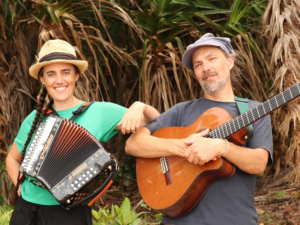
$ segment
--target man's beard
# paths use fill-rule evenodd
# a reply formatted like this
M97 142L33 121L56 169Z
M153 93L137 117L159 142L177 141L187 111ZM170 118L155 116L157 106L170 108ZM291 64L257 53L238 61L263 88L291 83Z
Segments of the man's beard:
M205 73L201 82L200 83L201 87L206 91L210 92L214 92L226 84L229 78L230 77L224 78L226 79L217 79L216 81L204 81L204 80L208 75L212 74L217 76L217 78L218 78L218 74L215 72L207 72L209 73Z

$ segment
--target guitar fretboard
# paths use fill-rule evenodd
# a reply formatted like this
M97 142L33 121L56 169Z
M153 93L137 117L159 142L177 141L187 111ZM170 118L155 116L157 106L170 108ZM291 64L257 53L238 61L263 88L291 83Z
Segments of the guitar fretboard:
M281 107L290 101L300 96L300 91L299 87L300 83L299 83L274 96L268 100L264 102L244 113L215 129L209 132L209 134L205 137L214 138L219 138L223 139L227 138L238 131L246 127L274 111L275 110Z

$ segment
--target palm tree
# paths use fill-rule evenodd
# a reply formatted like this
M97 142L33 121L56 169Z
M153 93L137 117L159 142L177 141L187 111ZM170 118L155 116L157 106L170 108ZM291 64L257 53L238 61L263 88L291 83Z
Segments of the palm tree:
M115 72L128 63L138 67L134 59L123 50L126 43L120 42L118 37L126 29L137 29L128 15L120 6L112 2L103 0L97 1L78 0L48 1L25 1L5 0L0 2L0 18L1 22L0 43L0 69L1 73L0 84L0 151L1 159L5 158L8 149L8 145L12 143L19 129L20 124L34 107L40 84L28 75L29 67L34 61L35 55L39 50L44 42L50 39L58 38L66 40L75 47L78 58L88 60L90 69L82 75L75 94L85 101L100 100L110 101L111 97L108 90L118 89L117 85L122 86L122 82L116 81ZM116 97L111 100L121 104L120 100ZM131 27L125 28L124 21ZM110 28L113 24L117 27ZM0 193L6 196L7 193ZM119 147L119 151L124 150Z
M299 26L296 26L296 21L300 21L299 1L273 0L275 1L270 1L263 17L263 34L265 38L268 60L270 67L269 74L274 80L271 95L274 95L299 82L300 76L300 65L299 61L300 51L299 45L300 37L300 30ZM274 150L276 159L275 168L276 169L275 176L279 173L281 166L285 167L293 167L294 169L290 177L293 180L299 183L300 179L300 125L299 120L300 116L299 105L300 100L296 99L284 107L277 111L272 115L273 127L275 131L276 142Z

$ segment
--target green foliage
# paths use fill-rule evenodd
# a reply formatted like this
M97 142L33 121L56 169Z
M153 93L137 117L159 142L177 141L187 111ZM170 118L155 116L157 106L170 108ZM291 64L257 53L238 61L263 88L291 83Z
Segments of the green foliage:
M286 191L276 191L274 196L277 197L282 197L286 196Z
M93 225L135 225L146 224L139 218L141 215L146 213L147 212L136 213L131 207L130 200L126 197L123 202L120 208L116 205L112 205L110 210L105 207L102 209L100 208L98 212L92 209L92 213L94 217Z
M127 160L124 158L120 160L120 169L118 173L118 177L114 180L119 181L121 181L126 187L136 183L136 177L135 162L133 166L131 161L130 163L130 160Z
M9 205L4 205L4 200L0 195L0 224L3 225L8 225L13 211L13 207Z

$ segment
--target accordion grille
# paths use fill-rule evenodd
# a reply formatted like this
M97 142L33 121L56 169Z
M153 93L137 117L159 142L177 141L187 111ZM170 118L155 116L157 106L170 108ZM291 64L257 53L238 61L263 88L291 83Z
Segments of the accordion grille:
M42 178L46 182L49 187L47 188L52 188L67 176L72 173L76 170L78 166L85 162L90 156L102 147L98 140L95 139L90 133L80 126L72 122L64 119L57 129L56 134L53 139L45 155L44 159L37 175L38 178Z

